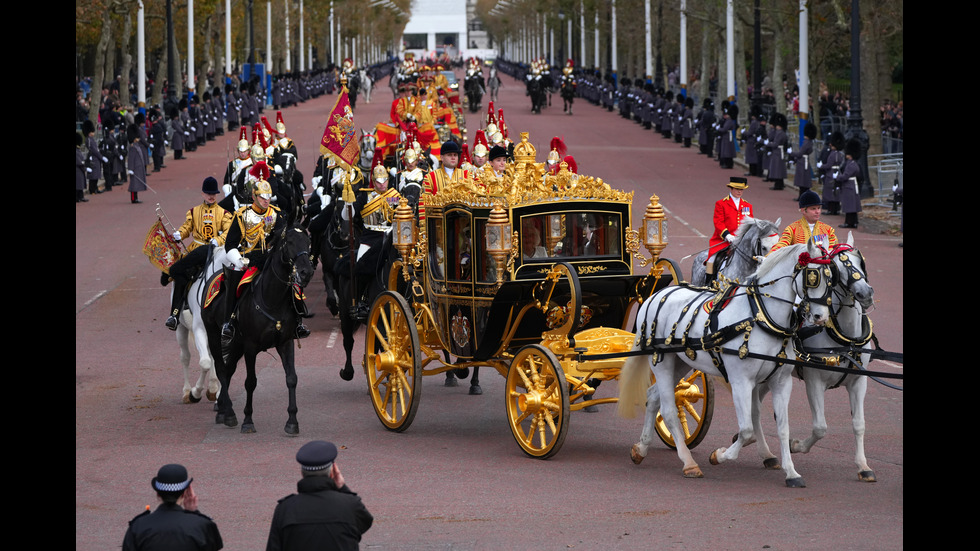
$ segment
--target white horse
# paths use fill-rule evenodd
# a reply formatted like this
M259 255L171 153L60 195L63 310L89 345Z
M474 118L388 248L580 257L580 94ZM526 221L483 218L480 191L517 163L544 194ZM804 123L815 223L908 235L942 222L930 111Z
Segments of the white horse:
M834 294L830 320L817 331L802 329L803 348L797 355L816 363L830 359L829 364L847 368L854 363L866 368L870 360L870 349L872 326L866 313L873 303L873 288L868 283L861 253L853 248L853 235L849 233L846 245L836 247L830 251L840 282ZM824 394L829 389L844 386L848 391L856 449L855 456L859 481L876 482L875 474L868 464L864 449L865 422L864 401L867 389L867 376L846 374L814 367L798 366L793 372L804 381L812 416L812 434L803 441L791 439L792 453L808 453L815 443L825 436L827 431ZM760 393L760 402L765 393L764 388Z
M487 83L488 91L489 92L491 101L497 101L500 86L502 84L495 64L490 69Z
M373 82L367 73L363 68L359 73L360 85L361 92L363 93L365 99L365 103L371 103L371 94L373 86Z
M375 134L370 132L366 132L361 128L361 137L359 141L360 155L358 166L365 171L370 171L372 167L375 150L377 143L377 139Z
M730 280L740 280L756 271L763 257L767 256L779 239L781 218L774 222L750 217L745 217L736 231L736 240L729 245L730 254L723 261L720 267L716 267L716 272L724 275ZM696 255L692 267L691 284L697 286L703 286L707 284L706 263L709 251L705 250Z
M677 382L693 368L710 375L725 377L731 385L739 428L738 438L732 446L715 450L711 455L711 464L735 460L741 448L762 430L752 390L764 383L771 389L780 440L781 458L787 486L805 488L805 483L794 467L790 454L788 407L792 386L790 364L780 364L770 359L785 354L790 360L795 357L790 341L797 323L796 299L802 300L810 321L818 325L825 323L830 313L828 304L832 282L821 268L822 251L813 243L786 247L770 254L744 284L730 287L730 293L721 298L714 292L681 285L663 289L644 302L637 311L637 335L633 350L650 352L645 356L630 356L622 367L620 378L619 415L632 418L636 406L646 401L646 418L640 442L633 446L631 454L635 463L642 461L653 438L658 409L671 433L686 477L703 477L687 446L675 403L674 393ZM656 382L650 387L648 369L652 369ZM764 455L768 450L759 446L763 460L775 459Z
M176 331L176 337L180 350L180 360L183 367L184 378L183 393L183 403L198 403L206 391L208 401L216 401L220 388L212 357L209 350L207 334L200 315L203 303L206 283L213 274L222 269L225 252L224 247L213 247L211 261L197 278L188 286L187 299L179 317L179 324ZM195 383L191 384L190 355L189 339L192 334L199 357L200 372Z

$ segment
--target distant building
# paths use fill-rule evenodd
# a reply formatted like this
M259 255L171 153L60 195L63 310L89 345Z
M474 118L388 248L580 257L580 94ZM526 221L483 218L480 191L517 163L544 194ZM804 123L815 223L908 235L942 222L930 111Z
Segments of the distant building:
M406 25L402 38L403 51L402 57L407 51L421 57L437 57L444 52L453 58L461 55L466 57L466 50L485 50L493 47L485 30L475 11L476 0L413 0L411 7L412 16Z

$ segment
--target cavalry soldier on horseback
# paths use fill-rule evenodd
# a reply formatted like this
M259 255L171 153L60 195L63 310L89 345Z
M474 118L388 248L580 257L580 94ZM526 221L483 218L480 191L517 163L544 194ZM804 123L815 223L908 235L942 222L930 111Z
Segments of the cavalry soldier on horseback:
M229 314L229 318L222 327L222 339L229 341L234 337L235 306L237 305L238 289L244 275L244 268L248 265L259 267L264 264L266 256L284 232L286 222L278 207L271 205L272 197L272 187L267 180L269 173L267 167L260 166L258 172L256 181L253 186L253 203L237 210L225 241L225 246L230 266L226 266L224 292L226 296L226 310ZM309 331L300 319L297 329L297 338L304 338L309 335Z
M746 177L732 177L727 185L730 190L729 195L715 203L715 208L713 216L714 232L709 241L709 249L706 264L706 284L710 283L715 277L717 273L717 265L724 256L719 257L719 253L727 252L730 244L737 238L735 233L744 218L754 216L752 205L741 196L748 187Z
M357 239L357 244L354 270L356 277L351 291L353 296L357 297L357 305L352 313L357 320L364 321L367 317L369 306L363 296L367 288L367 280L379 272L380 263L384 260L383 253L386 240L390 240L390 234L394 212L402 196L395 187L393 177L381 162L377 162L372 170L369 187L357 189L354 203L346 201L341 214L343 220L350 221L353 212L353 232ZM347 258L338 261L338 265L351 261Z
M419 201L427 172L418 166L419 156L417 151L413 148L407 148L403 154L402 170L398 174L397 186L398 192L408 200L408 204L414 209L417 218Z
M203 202L188 211L184 224L172 234L173 240L179 242L188 237L193 237L192 241L187 247L188 253L170 267L169 275L174 281L174 286L171 312L165 323L166 327L173 331L177 330L179 317L187 287L197 274L206 264L210 249L202 245L213 244L219 246L223 244L232 223L232 214L215 203L219 191L216 179L209 176L204 181L202 187ZM167 284L166 273L161 282Z

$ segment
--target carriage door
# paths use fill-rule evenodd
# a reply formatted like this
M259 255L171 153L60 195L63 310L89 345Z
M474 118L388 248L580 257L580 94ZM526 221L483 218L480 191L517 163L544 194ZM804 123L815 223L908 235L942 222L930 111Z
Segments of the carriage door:
M474 276L477 271L477 252L481 249L474 240L473 232L472 215L467 209L447 210L445 215L447 286L447 296L444 301L449 331L450 350L453 355L460 357L472 357L474 349L473 345L474 325L473 319Z

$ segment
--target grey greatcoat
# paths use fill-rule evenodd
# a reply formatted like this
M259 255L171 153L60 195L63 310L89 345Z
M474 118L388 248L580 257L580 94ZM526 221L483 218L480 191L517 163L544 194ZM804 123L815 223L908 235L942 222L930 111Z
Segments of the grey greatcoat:
M831 202L840 202L839 194L834 181L834 173L839 170L844 161L844 156L842 152L838 150L831 149L826 162L821 164L819 171L822 176L823 188L822 199L825 205Z
M787 175L786 156L786 150L788 142L786 132L781 128L776 128L767 146L770 153L770 159L769 172L768 176L770 180L779 179L785 179Z
M862 211L862 207L858 187L858 178L860 174L860 169L858 163L851 159L846 159L834 179L834 185L837 186L841 205L841 212L845 214L858 213Z
M149 161L146 151L138 142L134 142L130 147L128 157L128 170L130 173L128 192L140 192L147 190L146 181L146 171Z
M86 168L92 170L86 170L88 180L98 180L102 178L102 155L97 142L93 134L86 137L86 147L88 151L86 159Z
M812 182L810 160L810 156L813 150L813 141L807 136L799 148L793 148L789 157L795 164L794 184L802 191L809 190L812 186Z
M733 135L737 125L736 121L730 118L724 118L719 129L720 141L718 154L720 159L733 159L735 156L735 144L733 139Z

